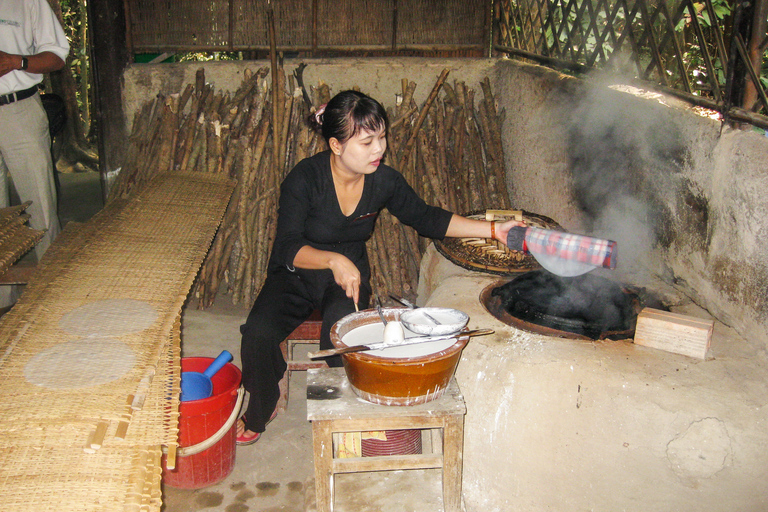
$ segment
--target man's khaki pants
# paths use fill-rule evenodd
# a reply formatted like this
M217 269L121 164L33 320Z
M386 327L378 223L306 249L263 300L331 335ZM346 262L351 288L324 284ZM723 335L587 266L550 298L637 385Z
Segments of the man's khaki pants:
M33 201L26 211L31 216L29 224L33 229L46 230L45 237L34 247L38 261L61 229L57 212L57 202L48 121L39 93L29 98L9 104L0 106L0 208L9 206L8 178L11 178L21 201ZM0 286L0 306L7 306L10 299L9 286Z

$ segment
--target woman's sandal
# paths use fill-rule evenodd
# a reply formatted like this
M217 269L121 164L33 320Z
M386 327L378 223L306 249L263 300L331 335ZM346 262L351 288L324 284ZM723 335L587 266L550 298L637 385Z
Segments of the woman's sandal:
M252 435L247 435L246 432L245 425L244 416L243 416L237 420L238 422L237 430L240 430L240 426L242 423L242 434L236 436L236 444L242 446L249 445L253 444L259 440L261 433L255 433ZM273 413L267 423L271 422L275 418L277 414L277 408Z
M245 427L243 419L237 419L240 424L242 421L242 433L236 437L236 445L243 446L252 444L258 441L260 437L261 433L255 433L252 435L247 435L247 431ZM238 430L239 430L240 425L238 424Z

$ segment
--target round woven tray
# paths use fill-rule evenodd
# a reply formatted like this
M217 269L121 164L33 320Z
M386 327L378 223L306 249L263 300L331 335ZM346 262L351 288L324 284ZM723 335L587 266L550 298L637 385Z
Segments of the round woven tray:
M443 241L435 240L436 250L453 263L465 269L499 275L510 275L540 268L534 257L527 253L512 251L499 241L483 238L454 238L446 237ZM525 221L529 226L562 231L563 229L557 222L545 216L521 210L482 210L469 213L463 216L471 219L504 221L514 219Z

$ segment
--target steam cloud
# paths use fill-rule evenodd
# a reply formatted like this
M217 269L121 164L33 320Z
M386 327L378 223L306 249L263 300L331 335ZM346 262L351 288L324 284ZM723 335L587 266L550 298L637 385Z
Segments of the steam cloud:
M618 268L622 274L645 270L658 271L659 264L651 257L653 248L657 241L662 216L659 205L666 204L656 195L672 189L671 181L680 163L679 136L674 122L658 102L642 101L631 95L611 88L614 84L629 83L616 77L600 76L587 81L584 93L570 121L568 150L576 199L587 219L587 227L596 236L618 241Z

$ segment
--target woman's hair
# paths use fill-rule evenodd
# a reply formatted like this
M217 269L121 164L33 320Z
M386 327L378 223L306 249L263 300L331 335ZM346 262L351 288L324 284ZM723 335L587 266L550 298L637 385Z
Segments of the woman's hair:
M378 101L362 93L352 90L348 90L337 93L324 107L319 108L316 113L310 114L308 121L313 128L319 131L327 142L333 137L343 144L362 130L375 131L381 128L387 129L388 123L386 111Z

